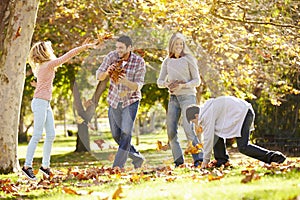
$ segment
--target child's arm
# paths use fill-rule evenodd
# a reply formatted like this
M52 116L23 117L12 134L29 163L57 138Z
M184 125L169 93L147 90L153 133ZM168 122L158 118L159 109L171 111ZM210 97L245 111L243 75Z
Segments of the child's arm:
M77 47L74 48L69 51L63 55L58 58L52 60L47 63L48 67L55 67L59 66L64 63L68 61L72 58L80 53L85 50L89 48L97 48L96 43L97 45L97 42L89 43L88 44L87 39L81 46Z

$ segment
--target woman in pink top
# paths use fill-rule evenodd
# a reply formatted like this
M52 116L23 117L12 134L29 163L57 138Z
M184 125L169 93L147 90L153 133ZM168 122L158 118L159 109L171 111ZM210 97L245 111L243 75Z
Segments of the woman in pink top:
M84 44L71 50L62 56L58 58L55 56L50 41L45 42L38 42L34 44L30 51L28 61L32 68L34 75L37 79L36 88L35 87L34 97L32 101L31 106L34 116L34 127L33 134L28 146L25 162L22 171L25 176L31 180L36 180L35 176L32 169L32 164L34 153L36 149L38 143L42 136L43 131L44 127L46 131L46 137L44 143L43 150L43 154L42 165L39 170L48 178L50 174L50 158L52 146L55 136L54 121L52 109L50 103L52 96L53 80L55 76L56 69L64 63L81 52L89 48L96 48L97 42L91 43L84 42Z

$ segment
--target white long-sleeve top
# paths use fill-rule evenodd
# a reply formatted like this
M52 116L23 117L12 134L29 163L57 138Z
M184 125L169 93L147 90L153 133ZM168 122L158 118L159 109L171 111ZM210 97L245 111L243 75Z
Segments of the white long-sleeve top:
M223 96L207 100L200 108L198 123L202 125L203 131L203 160L205 163L209 163L214 143L214 135L218 136L225 139L230 138L241 137L241 129L247 113L249 109L250 109L254 115L254 111L251 104L244 100L231 96ZM253 125L254 119L253 119L251 130L255 129Z
M180 58L167 58L163 61L162 66L159 77L157 81L157 84L159 88L166 88L169 83L174 81L176 80L186 82L184 83L182 88L174 93L176 95L195 95L196 93L196 87L200 85L200 77L197 64L195 58L190 55L187 55Z

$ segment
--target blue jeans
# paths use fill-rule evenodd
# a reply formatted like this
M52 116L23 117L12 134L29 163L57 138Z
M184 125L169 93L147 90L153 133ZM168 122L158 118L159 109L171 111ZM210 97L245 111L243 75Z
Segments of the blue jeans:
M271 156L274 152L275 151L270 151L268 150L253 144L250 144L249 140L251 131L250 132L251 123L252 125L254 115L251 110L249 110L245 118L244 122L242 126L241 135L241 137L236 137L237 146L240 153L267 163L271 163ZM226 151L225 142L223 138L219 138L219 137L215 135L214 141L215 143L214 148L214 152L215 160L216 158L218 164L223 164L227 162L229 158L229 157Z
M194 131L191 126L188 122L186 118L186 110L187 106L191 105L196 103L196 97L193 95L178 95L180 96L171 95L170 98L168 105L167 120L167 131L169 143L171 148L174 161L175 165L179 165L184 163L184 159L183 155L182 150L178 141L178 123L181 115L182 113L182 122L184 131L186 135L186 138L190 141L192 141L193 145L200 143L200 142ZM201 152L197 154L192 154L194 162L203 160L203 153Z
M139 101L138 101L122 109L122 103L119 103L117 108L115 109L110 106L109 109L108 114L110 126L113 138L119 146L118 150L116 154L113 167L119 166L117 167L123 168L126 162L128 157L129 157L133 160L133 164L135 168L141 167L138 164L143 160L144 160L142 155L137 151L133 145L131 145L131 142L133 127L139 105Z
M37 98L32 99L31 108L34 115L34 121L33 134L28 145L26 157L24 166L31 167L32 167L33 157L38 143L41 138L42 138L43 130L45 127L46 135L46 136L43 147L43 151L42 166L47 169L50 165L50 158L52 146L55 136L54 119L52 109L49 101Z

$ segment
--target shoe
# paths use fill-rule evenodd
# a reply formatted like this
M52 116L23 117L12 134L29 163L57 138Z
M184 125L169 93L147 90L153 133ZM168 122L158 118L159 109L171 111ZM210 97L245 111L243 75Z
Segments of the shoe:
M30 167L29 166L26 170L24 166L23 165L22 170L22 172L28 179L36 181L34 180L37 180L37 178L36 178L34 173L33 172L32 168Z
M196 167L201 166L202 161L199 160L194 162L194 167L198 168Z
M284 162L286 158L286 156L284 156L281 152L277 151L275 151L271 156L270 162L275 162L279 164Z
M133 164L135 169L140 168L141 168L142 164L144 163L145 159L142 155L143 154L140 154L139 152L134 154L137 158L136 157L132 163Z
M185 164L182 162L175 162L175 168L180 167L178 166Z
M46 178L49 178L50 174L50 168L45 169L41 166L39 170Z

